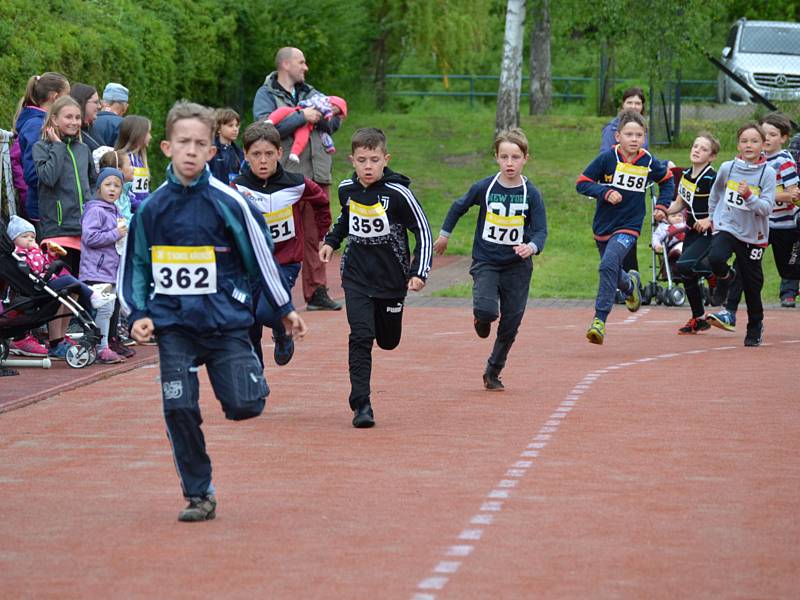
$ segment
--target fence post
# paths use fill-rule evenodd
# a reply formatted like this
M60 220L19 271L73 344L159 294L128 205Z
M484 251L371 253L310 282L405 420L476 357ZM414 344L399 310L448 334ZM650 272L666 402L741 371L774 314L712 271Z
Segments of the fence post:
M681 114L681 70L678 69L676 76L673 123L674 128L673 135L673 144L680 144Z
M475 80L473 75L470 75L469 82L469 92L470 90L469 99L469 104L470 108L474 108L475 88Z

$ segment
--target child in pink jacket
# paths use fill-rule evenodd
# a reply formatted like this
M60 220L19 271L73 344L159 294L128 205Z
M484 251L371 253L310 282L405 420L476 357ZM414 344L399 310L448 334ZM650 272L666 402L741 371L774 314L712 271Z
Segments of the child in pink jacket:
M296 106L286 106L278 108L269 115L267 122L271 124L276 125L286 117L305 108L311 107L322 113L323 118L330 120L333 116L340 115L345 119L347 115L347 105L344 99L336 96L326 96L319 93L307 99L302 101ZM299 157L308 144L314 123L308 123L295 130L294 139L288 159L292 162L299 163ZM335 152L335 148L332 137L328 133L320 131L321 141L327 153L331 154Z

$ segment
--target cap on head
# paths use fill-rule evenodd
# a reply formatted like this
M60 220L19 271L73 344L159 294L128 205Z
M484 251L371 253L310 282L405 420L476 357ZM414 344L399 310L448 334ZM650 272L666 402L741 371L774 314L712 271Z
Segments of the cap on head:
M25 233L31 232L35 234L35 228L30 222L14 214L10 219L7 229L7 233L10 239L14 240L21 235Z
M99 190L102 183L106 178L111 177L117 177L120 181L120 185L122 185L124 181L124 177L123 173L119 170L115 168L109 167L104 167L100 172L97 179L96 186L96 190Z
M108 83L103 92L103 100L107 102L129 102L129 89L118 83L113 83Z
M331 105L339 108L341 112L342 117L346 118L348 110L346 101L342 98L337 96L328 96L328 99Z

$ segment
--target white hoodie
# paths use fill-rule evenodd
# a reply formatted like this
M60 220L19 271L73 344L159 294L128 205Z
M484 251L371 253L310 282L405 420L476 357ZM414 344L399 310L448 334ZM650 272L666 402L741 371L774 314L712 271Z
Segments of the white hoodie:
M718 173L709 197L709 212L712 216L712 223L715 232L726 231L743 242L758 245L766 246L768 242L769 226L769 216L772 211L775 200L776 174L774 170L763 159L757 163L749 163L737 157L736 159L723 163ZM741 181L747 183L753 193L746 199L740 196L737 191Z

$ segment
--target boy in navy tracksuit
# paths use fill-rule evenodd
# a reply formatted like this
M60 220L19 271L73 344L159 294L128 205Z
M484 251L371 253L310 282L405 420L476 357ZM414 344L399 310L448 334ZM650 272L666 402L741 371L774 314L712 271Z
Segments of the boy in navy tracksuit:
M386 137L380 129L364 128L356 131L351 140L352 153L350 157L355 169L354 177L341 182L338 189L341 213L319 252L321 261L328 263L333 253L347 237L348 245L341 262L342 285L345 292L347 318L351 331L349 338L349 369L351 388L349 402L354 414L352 425L357 428L371 428L375 422L370 398L371 356L373 341L386 351L395 348L400 342L404 299L408 290L419 292L424 286L432 261L432 242L429 224L422 208L409 188L410 179L387 168L390 156L386 151ZM417 240L412 260L409 248L407 231L411 231Z
M633 269L626 274L622 268L622 261L640 233L646 210L646 188L651 181L659 182L658 213L662 219L673 197L674 185L668 164L658 160L642 148L646 133L645 121L641 115L633 110L620 113L618 130L615 135L619 144L597 156L578 179L576 187L579 193L596 198L597 202L593 223L593 232L601 258L599 286L595 307L595 317L586 335L591 343L602 344L605 336L605 323L613 305L615 290L620 288L626 295L626 305L632 313L641 307L640 274Z
M231 108L222 108L215 111L216 126L214 144L216 148L216 152L208 164L213 176L227 184L232 184L234 179L239 175L245 159L242 150L235 144L239 134L240 122L239 114Z
M517 333L526 307L533 267L531 256L542 252L547 234L546 215L541 195L529 180L522 175L522 170L528 159L528 141L522 130L516 128L498 133L495 142L495 157L500 169L498 173L474 184L466 194L454 202L447 214L439 236L434 245L435 252L440 255L446 251L449 237L458 221L474 204L480 207L473 243L473 261L470 272L474 279L473 292L474 327L479 337L486 338L490 333L491 323L500 316L496 340L483 375L484 388L491 391L502 391L504 387L499 377Z
M127 245L119 275L120 301L130 313L131 334L138 341L147 341L155 332L158 341L164 414L182 489L190 505L179 514L180 521L200 521L214 518L216 506L210 460L206 452L199 406L198 366L205 364L215 393L228 419L241 420L261 415L269 391L247 333L254 317L250 288L258 283L296 338L305 335L305 325L292 307L290 295L282 282L266 238L261 215L235 191L209 175L205 162L214 155L212 111L194 103L179 102L169 111L166 124L166 140L161 143L162 151L171 159L166 182L139 207L130 226Z

